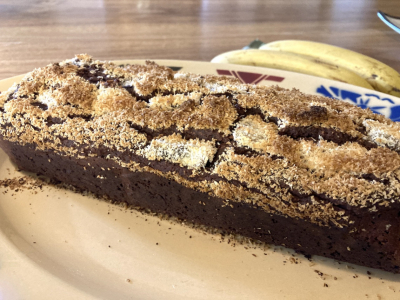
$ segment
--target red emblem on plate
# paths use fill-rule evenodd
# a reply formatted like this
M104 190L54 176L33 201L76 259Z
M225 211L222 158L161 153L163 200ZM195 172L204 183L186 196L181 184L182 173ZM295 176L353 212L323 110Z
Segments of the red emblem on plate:
M217 69L217 74L222 75L233 76L237 78L242 82L248 84L257 84L263 80L266 80L278 82L282 82L284 79L284 77L282 77L270 75L240 71L235 71L223 70Z

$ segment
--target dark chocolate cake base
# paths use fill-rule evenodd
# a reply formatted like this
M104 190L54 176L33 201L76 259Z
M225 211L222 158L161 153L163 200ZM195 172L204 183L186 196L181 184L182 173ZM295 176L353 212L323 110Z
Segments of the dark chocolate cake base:
M299 219L294 219L275 214L271 214L258 207L245 203L238 203L232 202L230 206L224 205L225 200L187 188L175 182L151 173L133 172L112 161L99 157L90 157L83 159L78 159L68 156L61 156L51 151L37 151L33 145L23 146L1 139L0 145L17 165L22 170L44 175L54 180L69 184L79 189L89 191L101 197L106 197L114 201L150 210L156 213L164 213L188 222L209 226L234 234L238 234L270 244L286 246L306 255L319 255L339 260L398 273L400 262L400 249L399 236L392 233L399 233L399 228L391 228L390 233L384 228L388 224L398 227L398 211L393 210L385 212L385 219L381 218L382 214L372 217L368 215L357 221L354 226L365 228L377 228L374 232L351 233L353 227L340 228L336 227L324 227ZM396 249L387 245L398 245Z

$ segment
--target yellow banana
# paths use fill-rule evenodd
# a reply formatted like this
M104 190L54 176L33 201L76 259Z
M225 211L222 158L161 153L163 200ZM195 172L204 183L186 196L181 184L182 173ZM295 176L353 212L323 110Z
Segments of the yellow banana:
M262 46L259 48L262 49L272 51L281 51L285 53L291 53L309 56L315 59L320 60L339 67L346 68L362 77L372 85L376 90L396 96L400 98L400 75L397 71L385 64L375 59L350 50L326 44L308 41L294 40L282 40L269 43Z
M276 51L266 50L251 49L247 50L239 50L227 52L219 55L212 59L211 62L216 63L226 63L246 65L259 66L290 71L307 74L343 82L359 86L370 89L373 89L371 85L365 80L356 74L346 69L336 66L321 62L317 60L301 55Z

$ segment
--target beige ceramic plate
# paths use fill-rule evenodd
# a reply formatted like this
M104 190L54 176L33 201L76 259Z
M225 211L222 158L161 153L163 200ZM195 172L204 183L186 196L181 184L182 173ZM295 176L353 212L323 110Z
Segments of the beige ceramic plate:
M199 232L181 224L173 224L168 221L145 215L68 191L45 186L40 190L20 190L0 189L0 299L220 299L294 299L298 300L321 299L400 299L400 276L377 270L369 269L318 257L309 260L287 249L271 247L263 249L229 243L218 236ZM281 71L240 66L218 65L205 63L174 61L157 61L162 64L200 73L217 73L216 68L229 71L266 74L277 77L286 77L281 83L286 87L285 80L294 86L301 88L311 82L319 84L334 84L327 80ZM22 176L15 168L4 153L0 151L0 179ZM13 83L15 78L0 81L0 90L5 90ZM339 83L342 89L353 88L348 85ZM312 87L305 87L306 92L312 92ZM356 87L359 93L368 91ZM266 84L272 83L267 80L262 81Z

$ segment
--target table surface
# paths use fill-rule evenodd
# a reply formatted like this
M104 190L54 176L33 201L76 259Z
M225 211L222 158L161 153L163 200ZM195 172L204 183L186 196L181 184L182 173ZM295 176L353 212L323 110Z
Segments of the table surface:
M400 57L398 49L400 45L400 35L385 25L377 16L377 10L400 16L400 6L397 0L304 0L300 1L264 0L171 0L167 1L159 0L140 1L108 0L66 1L57 0L1 0L0 5L0 80L29 71L35 68L70 58L79 53L87 53L98 59L174 59L208 61L220 53L241 48L256 38L266 42L282 39L299 39L316 41L341 46L368 55L385 63L400 71Z

